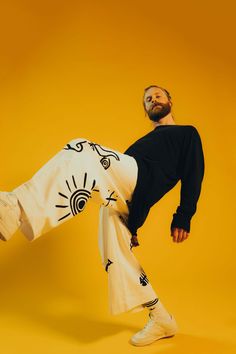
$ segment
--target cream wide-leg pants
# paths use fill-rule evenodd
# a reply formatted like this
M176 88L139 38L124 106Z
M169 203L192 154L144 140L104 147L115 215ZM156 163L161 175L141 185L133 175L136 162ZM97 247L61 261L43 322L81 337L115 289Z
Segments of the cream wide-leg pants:
M125 223L129 213L127 201L130 201L137 181L138 171L136 160L132 157L96 143L92 142L85 138L78 138L70 141L53 157L29 180L13 190L22 206L24 216L20 229L29 241L32 241L83 211L90 199L100 204L98 243L103 266L108 276L108 289L109 307L111 314L119 314L126 311L137 312L145 308L142 304L158 298L143 269L134 254L131 242L131 234Z

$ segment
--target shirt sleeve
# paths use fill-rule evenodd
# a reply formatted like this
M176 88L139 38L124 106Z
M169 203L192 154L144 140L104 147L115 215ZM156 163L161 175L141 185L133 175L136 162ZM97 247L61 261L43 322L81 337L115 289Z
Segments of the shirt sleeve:
M181 166L180 177L181 181L180 204L177 208L176 213L173 214L173 219L171 225L171 229L174 227L181 228L190 233L190 228L191 220L192 216L196 213L197 207L197 203L200 195L205 166L204 165L204 157L201 139L199 134L196 128L192 126L192 132L191 137L186 146L185 143L183 162Z

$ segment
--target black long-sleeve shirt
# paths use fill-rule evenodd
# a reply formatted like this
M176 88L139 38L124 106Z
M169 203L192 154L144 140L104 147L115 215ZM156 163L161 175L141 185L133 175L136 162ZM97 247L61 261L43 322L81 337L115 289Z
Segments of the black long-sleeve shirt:
M181 180L180 204L173 216L170 228L177 227L190 232L191 219L197 209L197 202L199 198L201 190L201 185L204 174L204 157L200 135L195 127L191 125L159 125L150 132L132 144L124 153L134 157L137 162L138 168L138 175L136 185L132 196L131 203L128 203L129 211L127 225L132 235L137 235L137 229L141 227L145 221L151 207L159 200Z

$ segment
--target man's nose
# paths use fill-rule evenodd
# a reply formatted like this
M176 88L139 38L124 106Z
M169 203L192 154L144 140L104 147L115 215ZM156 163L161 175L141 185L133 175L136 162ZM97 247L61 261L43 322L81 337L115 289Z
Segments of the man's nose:
M152 100L152 104L157 103L157 101L154 97Z

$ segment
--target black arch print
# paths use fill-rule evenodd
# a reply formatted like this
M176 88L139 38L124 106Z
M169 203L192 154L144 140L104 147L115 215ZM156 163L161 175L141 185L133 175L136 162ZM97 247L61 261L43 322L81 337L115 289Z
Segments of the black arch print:
M88 142L86 141L88 140L85 140L81 142L78 142L75 144L76 148L72 147L69 143L62 149L69 150L73 150L77 152L82 152L83 150L83 144Z
M55 207L60 208L67 208L69 209L67 214L63 216L59 219L57 220L59 221L71 215L71 212L74 216L75 215L83 211L86 205L86 204L91 197L91 193L89 190L85 189L87 180L87 173L84 174L83 188L78 190L74 176L72 174L72 179L74 187L73 186L74 191L72 191L72 187L69 184L67 180L66 181L67 186L70 193L71 193L70 197L60 192L58 192L58 194L67 200L68 200L67 205L55 205ZM93 180L91 190L98 192L100 192L96 189L94 189L96 182L97 181Z
M94 152L95 150L98 154L98 155L102 156L102 160L101 158L100 162L104 168L104 169L108 169L110 166L110 158L108 157L113 157L117 160L119 161L120 159L118 155L113 151L107 150L102 147L101 146L101 145L91 142L89 144L93 150Z

